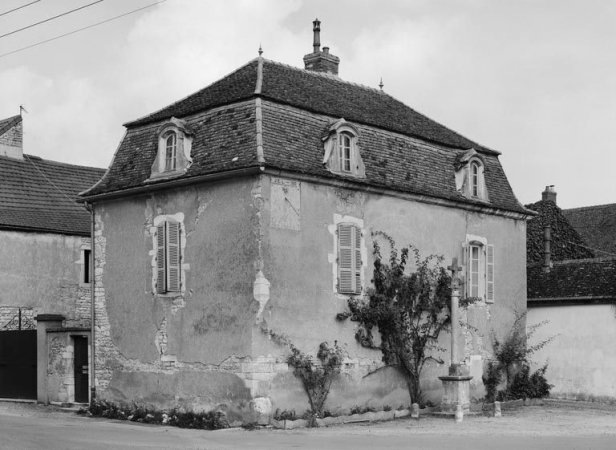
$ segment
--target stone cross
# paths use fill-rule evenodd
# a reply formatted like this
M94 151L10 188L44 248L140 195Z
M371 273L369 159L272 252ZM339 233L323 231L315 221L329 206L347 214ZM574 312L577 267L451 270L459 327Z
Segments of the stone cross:
M460 294L459 291L459 282L458 275L462 268L458 266L458 261L456 257L454 257L451 265L446 268L452 272L451 290L452 288L451 297L451 367L459 365L457 342L457 336L459 333L459 324L458 303Z

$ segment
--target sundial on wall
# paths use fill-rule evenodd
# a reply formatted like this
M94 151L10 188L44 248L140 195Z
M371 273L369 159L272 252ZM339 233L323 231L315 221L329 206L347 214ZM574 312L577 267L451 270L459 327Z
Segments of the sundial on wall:
M300 230L300 182L276 178L272 178L271 183L270 195L271 211L271 227L292 230Z

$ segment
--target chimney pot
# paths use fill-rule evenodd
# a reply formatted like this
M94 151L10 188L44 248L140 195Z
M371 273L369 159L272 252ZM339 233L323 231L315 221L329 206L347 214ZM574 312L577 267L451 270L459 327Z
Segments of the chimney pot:
M548 185L550 186L546 186L545 191L542 192L542 201L549 200L556 204L556 198L557 194L555 190L554 185Z
M329 47L324 47L322 52L320 48L320 22L317 18L313 23L314 40L313 41L313 53L304 56L305 69L317 72L327 73L335 75L338 75L339 57L329 53Z

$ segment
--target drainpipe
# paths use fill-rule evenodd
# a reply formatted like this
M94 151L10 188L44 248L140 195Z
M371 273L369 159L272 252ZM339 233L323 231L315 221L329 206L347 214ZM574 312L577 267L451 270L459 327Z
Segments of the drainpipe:
M90 349L90 404L92 405L96 398L95 375L95 282L96 278L95 271L95 212L94 205L87 202L84 203L86 209L91 213L91 239L90 262L90 277L91 299L91 326Z
M545 225L543 232L544 252L543 273L549 273L552 265L551 260L551 225Z

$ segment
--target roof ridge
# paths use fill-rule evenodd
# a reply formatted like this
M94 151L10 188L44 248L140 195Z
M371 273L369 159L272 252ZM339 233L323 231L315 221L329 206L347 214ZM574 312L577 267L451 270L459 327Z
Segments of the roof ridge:
M607 203L609 204L604 204L588 206L585 206L573 208L562 209L563 212L568 211L578 211L595 209L599 208L616 207L616 203Z
M209 84L204 87L197 90L170 104L164 106L155 111L133 120L123 123L123 127L127 127L134 123L143 121L167 109L171 108L175 105L180 103L197 94L209 88L224 79L238 72L253 63L259 59L259 57L254 58L243 65L221 77ZM159 120L154 120L155 122Z
M351 85L375 92L376 93L385 93L378 89L359 83L343 79L337 75L332 74L328 73L311 70L303 69L293 65L279 62L279 61L270 60L266 58L261 58L266 62L283 67L299 71L311 75L319 77L328 78L342 83Z
M265 58L261 58L266 62L317 77L327 78L341 83L357 87L381 95L385 95L394 101L402 105L406 108L422 116L428 120L440 126L459 137L478 147L476 150L486 153L492 153L496 155L501 155L502 153L477 142L444 125L439 121L435 120L388 93L380 89L375 88L359 83L343 79L336 75L304 69L292 65L271 60ZM443 145L450 147L455 147L453 146L442 142L436 141Z
M40 157L35 155L23 154L24 158L27 157L30 161L34 161L38 163L42 162L51 165L55 165L59 166L79 168L88 169L99 170L103 171L107 169L104 168L91 166L80 165L58 161L46 159Z
M491 152L497 155L501 155L502 152L495 150L477 142L474 140L467 137L436 120L433 119L427 115L412 107L408 105L404 102L393 96L383 91L381 92L386 95L395 101L403 105L407 108L413 111L431 121L437 124L454 134L469 142L475 144L478 148L474 150L481 152L481 150Z

